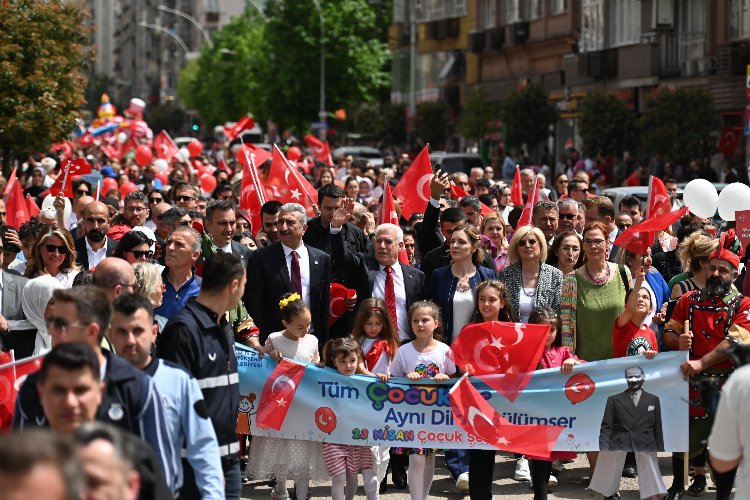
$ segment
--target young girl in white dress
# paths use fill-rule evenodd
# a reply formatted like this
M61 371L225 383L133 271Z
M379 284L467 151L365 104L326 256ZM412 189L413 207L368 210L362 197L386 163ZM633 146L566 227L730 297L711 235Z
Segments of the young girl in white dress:
M332 500L352 500L356 494L358 475L361 471L364 481L364 489L368 500L378 500L378 476L373 464L373 455L370 447L330 443L322 443L324 461L332 481L331 496ZM358 344L353 338L339 338L328 341L324 349L324 358L326 366L334 368L342 375L351 376L356 373L361 361L361 352Z
M307 497L310 480L326 478L320 443L313 441L252 436L247 474L250 478L268 480L275 478L277 483L271 495L274 500L289 499L286 479L294 479L297 499L303 500ZM264 350L277 360L284 358L313 363L319 363L318 342L316 337L308 333L311 322L311 314L308 306L297 293L283 295L280 301L281 317L285 330L270 334L265 343Z
M391 365L390 374L395 377L405 377L413 381L432 379L439 382L446 380L456 373L456 367L449 355L450 347L437 339L442 337L440 309L433 301L420 301L411 306L408 317L415 340L400 347ZM435 466L435 450L419 448L415 449L396 449L400 453L409 453L408 485L412 500L427 500L433 478Z

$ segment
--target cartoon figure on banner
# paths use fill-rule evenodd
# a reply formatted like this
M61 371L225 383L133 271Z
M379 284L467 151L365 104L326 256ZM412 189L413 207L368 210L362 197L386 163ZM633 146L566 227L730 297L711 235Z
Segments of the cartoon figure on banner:
M237 425L237 434L250 434L250 416L255 414L257 411L255 404L257 397L255 393L250 393L249 395L240 395L239 409Z
M337 425L337 420L335 412L331 408L325 407L321 407L316 410L315 415L315 422L318 428L323 432L330 434L334 431Z
M568 400L574 405L584 401L593 395L595 388L595 383L589 376L583 373L578 373L570 377L567 382L565 388L565 393Z

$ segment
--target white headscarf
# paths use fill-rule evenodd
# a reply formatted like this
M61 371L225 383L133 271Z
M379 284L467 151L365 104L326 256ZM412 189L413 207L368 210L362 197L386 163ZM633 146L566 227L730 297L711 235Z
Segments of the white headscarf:
M22 307L25 315L29 322L37 329L37 333L33 355L35 356L45 353L51 349L51 339L47 331L46 322L44 316L45 310L53 294L54 290L64 288L62 284L54 277L47 275L43 275L28 281L23 290L22 303Z

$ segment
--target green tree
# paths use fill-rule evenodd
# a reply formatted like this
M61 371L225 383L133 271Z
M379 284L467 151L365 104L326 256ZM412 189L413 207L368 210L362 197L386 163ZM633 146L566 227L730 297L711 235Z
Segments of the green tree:
M429 143L432 150L444 150L447 139L453 132L448 105L444 101L428 102L417 104L415 123L415 134L420 142Z
M711 135L718 130L720 123L712 97L706 90L699 88L683 88L675 90L666 89L659 92L652 98L647 101L647 109L640 119L643 141L649 153L661 155L665 159L681 162L688 162L694 159L707 157L714 152L716 140Z
M153 131L154 136L163 130L167 130L173 137L178 132L185 123L186 115L183 109L172 102L168 102L155 107L147 109L145 115L145 119Z
M263 109L265 99L273 95L273 87L266 89L262 88L260 74L267 71L267 57L265 53L265 24L256 9L248 11L231 19L229 23L213 35L214 48L204 46L198 59L190 63L182 70L178 84L178 95L187 108L197 111L205 125L211 127L229 121L235 121L248 112Z
M84 90L86 86L85 68L90 58L83 49L87 39L87 30L83 28L86 11L82 3L58 0L14 0L0 3L0 147L7 167L11 154L19 157L35 151L46 150L50 144L63 138L72 130L77 113L84 105Z
M406 105L402 104L396 104L386 103L381 105L381 109L380 113L381 117L378 124L380 128L376 130L376 135L386 144L396 145L405 143L407 139L406 134Z
M579 121L579 131L583 141L583 151L588 156L594 156L600 151L606 154L617 156L627 150L631 150L638 142L639 127L635 113L627 109L622 101L615 96L599 93L595 93L583 99L580 109L582 115Z
M500 113L499 103L488 99L485 90L481 87L477 87L466 97L457 125L457 130L463 137L480 142L488 131L488 122L497 119Z
M501 104L501 115L505 126L506 145L511 148L520 147L525 143L530 151L548 138L550 126L556 118L556 112L554 107L548 99L542 87L538 85L530 85L519 92L513 91Z

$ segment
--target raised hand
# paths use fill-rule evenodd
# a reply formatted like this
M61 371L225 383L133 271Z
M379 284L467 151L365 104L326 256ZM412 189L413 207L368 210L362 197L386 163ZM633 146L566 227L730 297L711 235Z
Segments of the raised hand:
M438 200L440 199L444 191L450 188L450 182L449 177L447 173L443 173L439 168L433 176L430 182L430 188L431 198Z
M342 206L335 211L331 222L331 226L338 229L344 225L349 219L354 208L354 201L348 198L344 198L343 201Z

